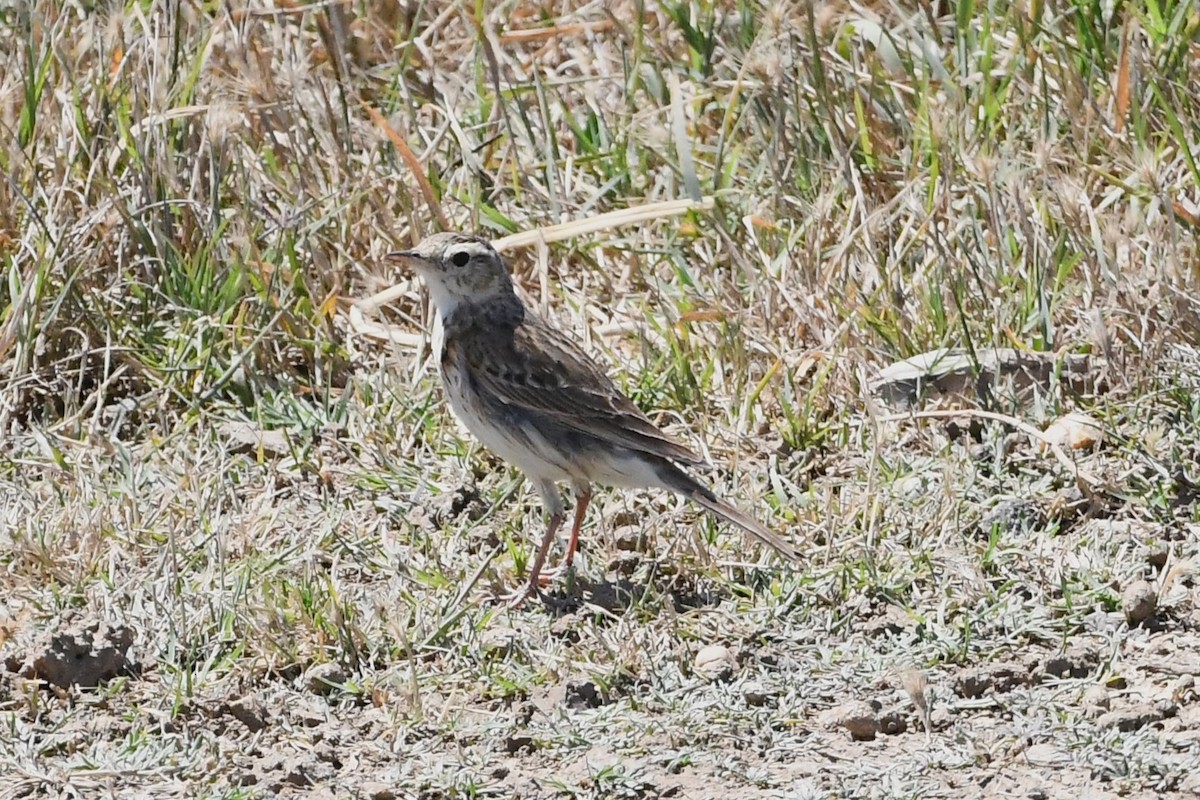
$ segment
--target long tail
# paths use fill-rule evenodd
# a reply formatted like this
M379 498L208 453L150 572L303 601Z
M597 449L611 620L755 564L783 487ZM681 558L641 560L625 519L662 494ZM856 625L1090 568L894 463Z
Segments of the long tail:
M665 487L693 500L715 515L739 527L786 558L798 562L801 558L793 546L759 523L752 517L719 498L711 491L682 470L669 462L663 461L659 466L658 473Z

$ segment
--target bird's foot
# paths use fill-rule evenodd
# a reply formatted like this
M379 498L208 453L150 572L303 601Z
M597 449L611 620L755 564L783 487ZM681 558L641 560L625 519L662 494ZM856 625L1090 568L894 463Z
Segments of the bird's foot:
M562 576L566 576L568 583L571 583L574 573L572 569L565 567L545 569L540 571L535 580L531 578L519 587L501 595L498 599L504 602L507 608L514 609L521 607L528 599L542 597L542 590L552 585Z

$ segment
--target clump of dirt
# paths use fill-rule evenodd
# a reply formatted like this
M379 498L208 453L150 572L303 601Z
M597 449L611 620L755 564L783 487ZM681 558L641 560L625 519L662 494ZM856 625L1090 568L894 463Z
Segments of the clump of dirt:
M968 699L975 699L990 693L1007 693L1017 688L1030 685L1032 681L1026 666L1012 661L1005 661L996 663L980 665L968 669L954 677L953 690L958 696Z
M128 654L135 637L132 629L123 625L112 626L100 621L77 623L65 630L44 632L23 653L10 654L5 660L6 667L25 678L42 680L53 686L68 688L72 686L93 687L119 676L137 673L136 666Z
M1041 662L1039 670L1033 670L1058 679L1073 678L1086 678L1099 668L1101 663L1101 653L1098 647L1094 643L1080 642L1070 645L1064 652L1051 655Z

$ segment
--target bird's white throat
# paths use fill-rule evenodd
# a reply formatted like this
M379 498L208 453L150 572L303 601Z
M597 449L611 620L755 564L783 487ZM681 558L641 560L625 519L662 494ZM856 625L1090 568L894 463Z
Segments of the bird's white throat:
M446 318L450 316L466 298L463 293L448 286L446 282L442 276L427 272L422 276L435 308L440 322L444 323Z

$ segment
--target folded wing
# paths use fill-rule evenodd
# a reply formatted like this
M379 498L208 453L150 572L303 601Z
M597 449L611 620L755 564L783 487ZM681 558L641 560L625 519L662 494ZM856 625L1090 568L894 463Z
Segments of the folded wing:
M632 401L620 392L587 354L571 341L559 335L532 313L527 312L524 320L511 331L491 332L493 339L485 342L472 336L464 342L473 352L465 359L476 387L504 403L522 408L534 416L541 415L559 425L632 450L691 465L705 463L698 455L658 429Z

